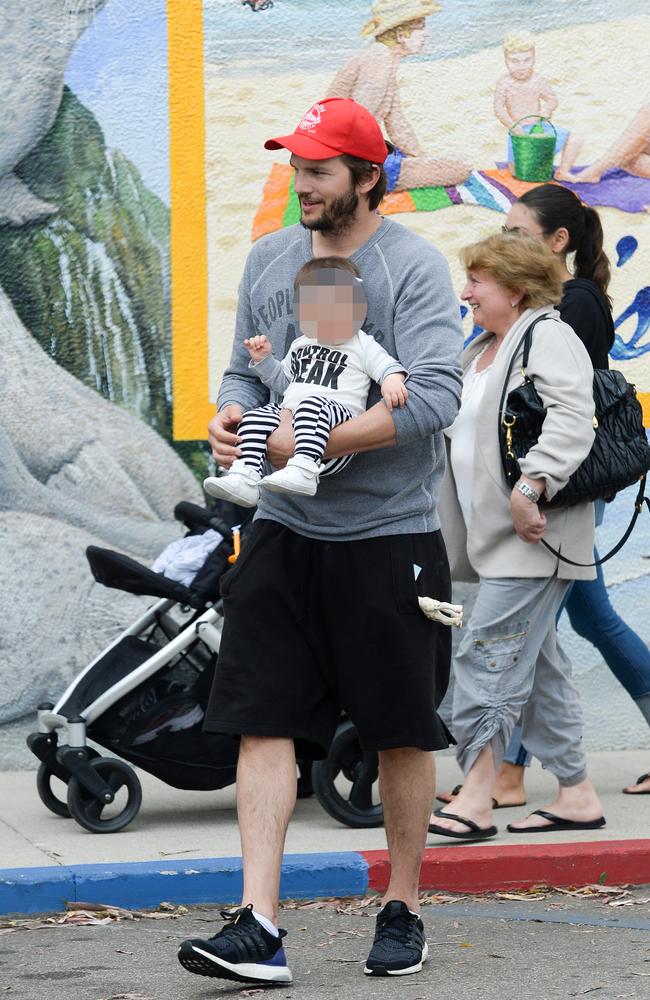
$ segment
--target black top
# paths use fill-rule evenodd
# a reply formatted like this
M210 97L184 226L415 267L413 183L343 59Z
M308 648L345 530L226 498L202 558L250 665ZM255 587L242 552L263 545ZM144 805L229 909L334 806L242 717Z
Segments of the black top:
M565 282L563 297L558 307L562 320L572 327L587 349L594 369L608 369L608 352L613 345L615 332L612 314L606 297L596 284L588 279L576 278Z

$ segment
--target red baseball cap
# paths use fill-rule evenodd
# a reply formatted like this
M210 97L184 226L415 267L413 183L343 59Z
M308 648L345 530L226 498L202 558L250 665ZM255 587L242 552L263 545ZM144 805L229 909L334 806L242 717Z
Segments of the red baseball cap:
M384 139L379 124L365 107L352 99L340 98L329 98L318 102L310 108L292 134L267 140L264 145L268 149L285 148L306 159L320 160L336 157L343 153L381 165L392 148Z

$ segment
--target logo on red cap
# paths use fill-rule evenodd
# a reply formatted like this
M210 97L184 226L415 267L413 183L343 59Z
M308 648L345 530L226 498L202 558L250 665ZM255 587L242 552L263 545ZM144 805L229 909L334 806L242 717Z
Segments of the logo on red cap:
M316 103L305 115L299 124L298 128L307 131L311 130L321 123L321 114L326 111L325 105L321 103Z

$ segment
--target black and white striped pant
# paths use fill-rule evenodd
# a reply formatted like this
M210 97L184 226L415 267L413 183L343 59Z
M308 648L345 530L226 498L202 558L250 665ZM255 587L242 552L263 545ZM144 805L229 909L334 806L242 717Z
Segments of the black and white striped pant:
M295 437L295 455L301 454L321 463L331 429L353 417L351 412L335 400L322 396L311 396L301 400L293 412L293 425ZM268 404L262 407L247 411L237 427L237 434L240 439L240 446L245 464L261 473L266 456L266 440L280 424L281 407L276 404ZM349 463L353 456L349 455L323 462L320 473L321 477L337 473Z

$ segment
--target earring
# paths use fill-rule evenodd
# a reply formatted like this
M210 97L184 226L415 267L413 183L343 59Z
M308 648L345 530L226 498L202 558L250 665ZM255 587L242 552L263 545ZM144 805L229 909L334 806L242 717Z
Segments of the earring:
M511 308L515 308L517 306L517 302L515 301L511 301Z

